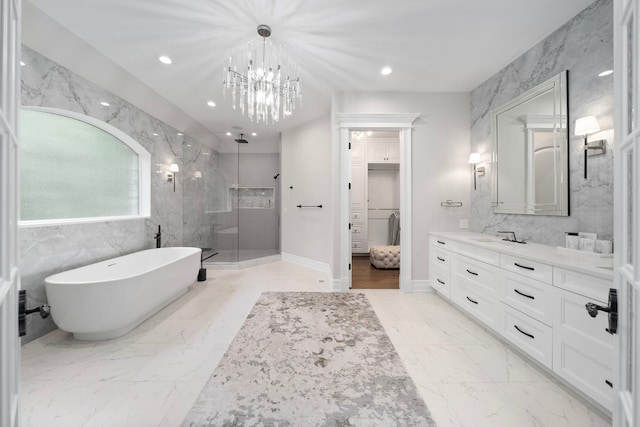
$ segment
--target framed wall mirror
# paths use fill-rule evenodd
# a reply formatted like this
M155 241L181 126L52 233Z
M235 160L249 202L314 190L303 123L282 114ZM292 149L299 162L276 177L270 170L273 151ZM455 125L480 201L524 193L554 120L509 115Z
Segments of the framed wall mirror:
M492 111L492 133L493 137L492 158L492 202L495 213L569 216L569 194L568 161L569 140L568 129L568 103L567 70L542 83Z

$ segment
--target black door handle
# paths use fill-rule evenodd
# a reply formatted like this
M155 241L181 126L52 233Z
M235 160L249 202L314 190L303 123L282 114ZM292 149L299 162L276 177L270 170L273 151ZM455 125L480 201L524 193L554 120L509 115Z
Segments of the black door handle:
M473 303L477 305L478 303L478 302L473 300L467 296L466 299Z
M442 262L445 262L445 259L441 258L442 257L437 257L438 260Z
M438 240L437 239L437 243L442 244L440 245L445 245L445 242Z
M26 290L20 290L18 297L18 332L21 337L26 335L26 316L35 313L39 313L43 319L49 317L51 308L47 303L43 305L32 309L28 309L26 305L27 301Z
M472 275L477 276L478 276L478 273L471 271L468 269L466 269L467 272Z
M585 307L591 317L595 318L598 314L598 311L602 311L608 313L608 319L609 327L605 329L608 333L613 334L617 333L618 314L617 291L615 288L610 288L609 292L608 305L606 306L601 306L594 303L587 303Z
M445 282L441 281L443 280L437 279L436 278L437 282L438 282L443 285L445 285Z

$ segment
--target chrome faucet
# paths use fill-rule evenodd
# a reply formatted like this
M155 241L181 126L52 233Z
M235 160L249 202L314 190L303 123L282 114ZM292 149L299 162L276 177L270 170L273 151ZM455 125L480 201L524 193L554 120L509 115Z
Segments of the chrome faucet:
M502 240L506 241L523 244L525 244L527 243L523 240L517 240L515 232L511 231L498 231L498 233L505 233L510 235Z
M156 248L161 248L161 227L162 226L158 225L158 231L154 237L154 238L156 241Z

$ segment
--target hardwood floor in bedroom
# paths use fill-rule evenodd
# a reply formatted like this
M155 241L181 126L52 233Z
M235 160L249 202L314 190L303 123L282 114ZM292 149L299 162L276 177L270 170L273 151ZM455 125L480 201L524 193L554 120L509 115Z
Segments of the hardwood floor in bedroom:
M378 269L372 266L368 257L360 256L352 256L352 289L399 289L399 269Z

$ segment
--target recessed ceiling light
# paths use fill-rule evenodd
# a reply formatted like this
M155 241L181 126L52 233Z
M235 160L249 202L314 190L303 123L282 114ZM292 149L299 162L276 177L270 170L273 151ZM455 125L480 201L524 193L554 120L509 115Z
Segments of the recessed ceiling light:
M164 64L168 65L171 64L172 64L172 60L168 56L164 55L158 57L158 60Z
M99 103L101 104L100 105L107 107L108 107L111 105L107 102L103 101Z
M158 136L158 133L155 133L154 131L153 136Z
M216 105L216 103L214 101L210 100L208 102L207 100L207 105L210 107L215 107Z
M203 152L203 155L208 155L211 153L207 152Z
M20 61L20 65L23 66L27 65L22 61Z
M613 73L613 70L608 70L604 71L597 75L600 77L602 77L610 75Z
M179 136L183 136L183 133L180 132L176 134Z
M384 66L380 71L381 74L386 76L387 75L391 74L392 70L392 68L388 66Z
M256 135L257 137L257 133L256 132L252 132L252 134L251 135L255 137Z
M228 136L231 136L233 134L230 132L226 132L227 137Z

